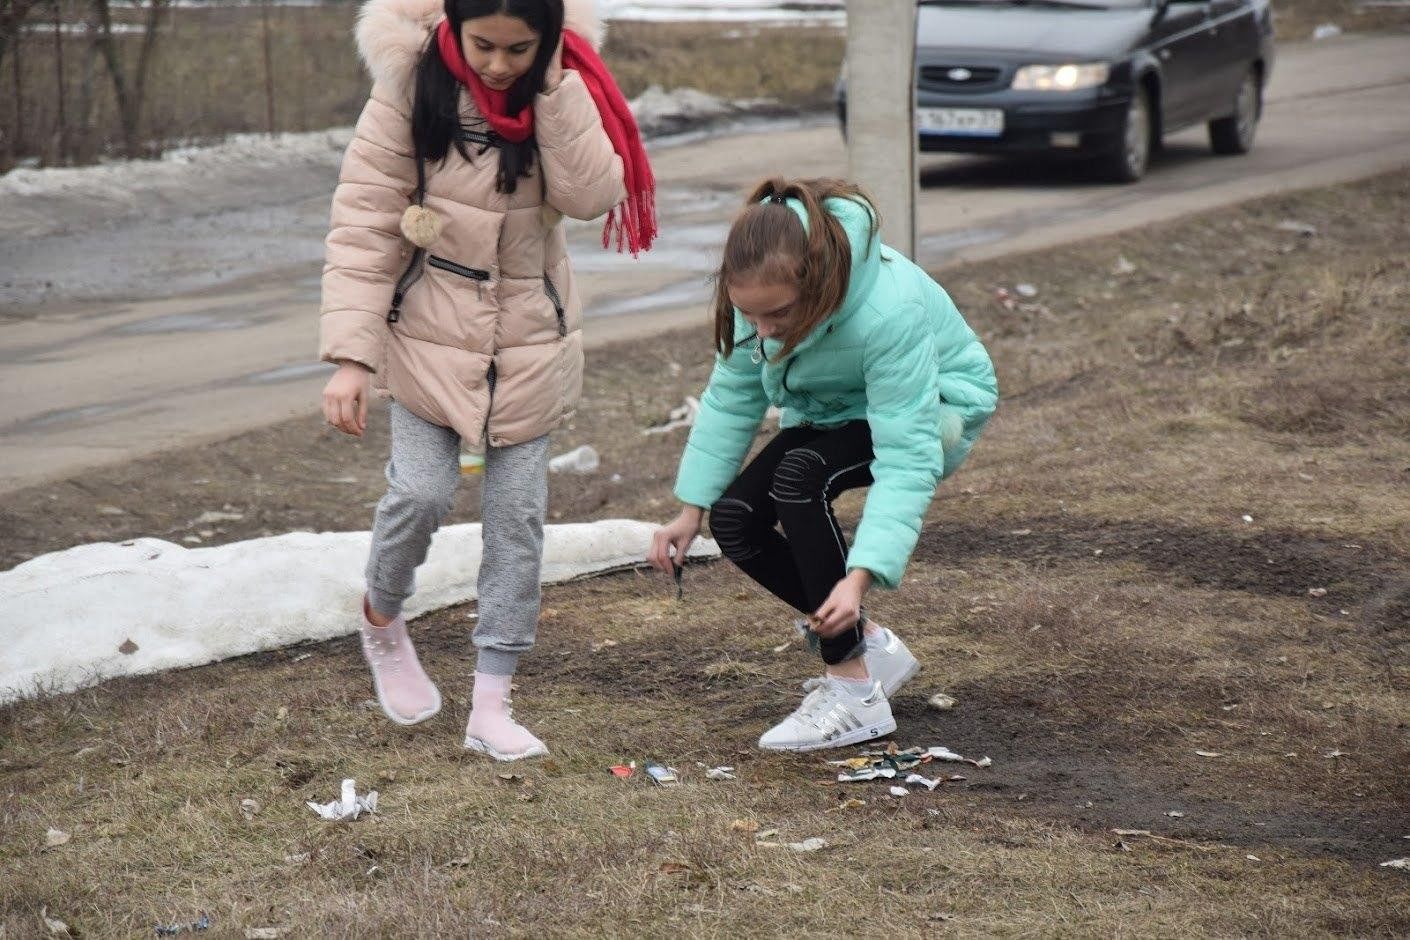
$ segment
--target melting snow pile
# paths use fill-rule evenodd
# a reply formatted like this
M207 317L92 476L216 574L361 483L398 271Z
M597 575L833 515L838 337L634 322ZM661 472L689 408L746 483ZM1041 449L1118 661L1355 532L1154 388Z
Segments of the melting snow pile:
M0 648L0 704L36 692L71 691L111 677L193 666L308 640L321 640L356 632L370 532L293 533L209 548L190 549L154 538L85 545L41 556L0 575L0 622L5 625L6 641ZM546 526L542 582L557 583L643 564L655 525L640 521L606 520L597 522ZM417 571L418 592L406 609L410 617L475 598L481 550L479 523L444 527L435 537L426 563ZM716 557L720 553L712 541L701 539L692 547L691 558Z

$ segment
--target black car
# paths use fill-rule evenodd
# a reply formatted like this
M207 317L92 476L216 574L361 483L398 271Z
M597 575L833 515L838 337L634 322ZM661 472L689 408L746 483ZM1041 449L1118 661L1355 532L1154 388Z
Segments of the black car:
M1274 56L1272 17L1269 0L920 0L917 39L917 124L921 150L980 153L1071 151L1098 159L1104 176L1119 181L1135 181L1145 173L1150 155L1166 134L1204 122L1215 154L1242 154L1251 149ZM846 88L838 82L838 109L845 130Z

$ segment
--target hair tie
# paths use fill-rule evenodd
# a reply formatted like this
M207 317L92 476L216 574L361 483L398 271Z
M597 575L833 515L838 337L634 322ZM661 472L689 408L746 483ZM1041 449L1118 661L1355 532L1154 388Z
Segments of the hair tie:
M770 202L781 205L786 205L787 197L781 193L776 193L770 196Z

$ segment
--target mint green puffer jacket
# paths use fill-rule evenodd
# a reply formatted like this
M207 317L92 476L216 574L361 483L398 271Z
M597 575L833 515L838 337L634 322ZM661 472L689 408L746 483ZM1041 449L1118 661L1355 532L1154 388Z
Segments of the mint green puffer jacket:
M684 503L710 508L737 475L770 403L782 409L781 427L834 427L860 418L869 422L873 443L873 480L847 561L848 570L867 569L882 587L896 588L917 541L921 523L938 483L960 466L995 408L998 396L996 375L986 350L940 285L904 256L869 236L871 211L852 199L832 198L824 206L842 222L852 244L852 271L842 307L810 333L784 361L772 362L782 345L774 340L762 341L762 362L753 361L760 342L747 322L735 312L736 347L729 357L718 356L681 462L674 494ZM792 198L787 202L808 226L805 209Z

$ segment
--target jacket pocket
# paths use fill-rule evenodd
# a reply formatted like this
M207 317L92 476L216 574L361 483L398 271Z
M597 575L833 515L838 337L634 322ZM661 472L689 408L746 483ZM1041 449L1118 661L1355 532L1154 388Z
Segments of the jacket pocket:
M559 337L567 336L567 328L565 308L557 289L550 277L545 272L543 279L545 291L555 310Z
M490 279L489 271L468 267L438 256L428 256L427 263L431 266L479 282L484 282Z

